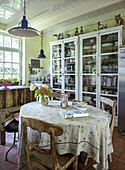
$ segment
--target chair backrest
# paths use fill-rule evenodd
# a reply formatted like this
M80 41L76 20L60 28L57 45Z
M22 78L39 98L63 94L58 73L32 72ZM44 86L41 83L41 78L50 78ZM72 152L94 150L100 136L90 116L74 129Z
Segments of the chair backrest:
M108 98L102 97L101 98L102 106L102 110L105 110L105 105L109 105L112 109L112 116L110 124L110 127L111 135L113 135L114 126L115 118L115 101L112 100Z
M26 151L27 159L28 159L31 153L30 149L28 148L30 147L34 148L37 151L41 151L46 153L51 154L53 162L53 167L59 167L59 165L56 153L55 140L55 136L61 136L63 134L63 130L62 127L51 124L41 120L31 118L21 117L22 126L23 130L23 139L25 150ZM50 136L50 149L46 149L41 147L40 148L38 144L34 144L30 142L27 138L27 127L29 127L33 129L33 130L37 130L39 133L44 132L48 133Z
M61 97L59 96L63 93L52 93L51 92L50 97ZM70 93L66 93L68 94L68 99L70 97Z
M52 93L51 92L50 97L60 97L61 93Z

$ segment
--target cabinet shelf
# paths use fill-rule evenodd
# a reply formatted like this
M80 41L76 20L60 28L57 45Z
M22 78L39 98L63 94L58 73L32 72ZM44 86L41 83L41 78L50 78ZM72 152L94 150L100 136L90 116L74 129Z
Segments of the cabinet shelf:
M54 85L61 85L61 83L54 83Z
M95 49L83 49L83 52L95 52L97 50Z
M71 49L75 50L75 47L73 46L65 46L66 49Z
M65 91L67 91L67 92L72 92L72 93L69 94L74 94L75 93L75 90L68 90L68 89L64 89ZM74 92L74 93L73 92Z
M87 42L89 43L84 42L84 46L95 45L96 45L96 42Z
M69 56L71 57L66 57L64 58L65 60L70 59L75 59L75 56Z
M107 86L101 86L101 88L110 89L117 89L117 87Z
M102 59L102 62L105 63L114 62L118 62L118 59L117 58L107 59L103 58L105 59Z
M102 43L115 42L119 40L116 38L112 39L108 39L102 40Z
M75 84L66 84L66 86L75 86Z
M83 87L96 87L96 85L87 85L85 83Z
M55 56L51 59L57 59L61 58L61 56Z
M105 94L101 93L102 96L113 97L118 97L118 95L109 94Z
M75 71L76 70L72 71L67 70L66 72L69 73L74 73Z
M117 49L118 51L118 46L113 46L111 47L102 47L101 50L103 54L106 50L107 51L111 50L113 53L115 49L115 53Z
M67 62L67 65L75 65L75 62Z

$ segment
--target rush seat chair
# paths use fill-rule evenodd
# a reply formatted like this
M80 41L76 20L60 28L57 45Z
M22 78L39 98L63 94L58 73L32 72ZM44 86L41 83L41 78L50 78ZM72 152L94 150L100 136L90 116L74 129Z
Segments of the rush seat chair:
M47 169L56 170L66 170L69 166L71 164L74 162L74 169L77 170L78 162L78 156L72 154L58 155L56 151L55 137L57 136L61 136L63 134L63 130L62 127L51 124L41 120L30 118L22 117L21 120L21 122L23 130L23 141L27 159L28 170L32 170L32 165L33 165L41 169L42 170L49 170ZM27 135L27 127L29 127L33 129L34 130L36 130L40 133L45 132L49 134L50 136L50 149L46 149L42 147L37 144L32 143L28 140ZM31 147L32 149L32 150L30 149Z

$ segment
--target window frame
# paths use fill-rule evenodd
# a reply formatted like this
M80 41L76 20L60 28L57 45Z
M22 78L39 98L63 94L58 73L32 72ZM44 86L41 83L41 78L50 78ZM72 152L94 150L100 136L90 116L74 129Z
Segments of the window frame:
M4 33L0 31L0 35L2 35L3 37L3 46L0 46L0 51L3 51L3 61L0 61L1 64L2 62L3 66L3 71L4 72L0 73L1 76L2 74L4 79L4 75L6 75L4 67L5 62L6 63L10 63L11 65L11 69L10 78L13 78L13 75L15 75L15 73L12 72L12 65L15 64L19 64L19 73L16 74L17 75L19 76L19 81L18 79L19 83L22 77L22 68L21 70L22 65L21 50L21 39L20 37L12 36L6 33ZM4 44L4 36L6 36L11 38L11 47L5 47ZM12 45L12 38L16 38L19 39L19 48L17 49L18 48L13 48ZM16 62L12 61L12 56L14 52L20 53L19 54L19 62ZM11 52L11 61L9 62L5 61L5 52Z

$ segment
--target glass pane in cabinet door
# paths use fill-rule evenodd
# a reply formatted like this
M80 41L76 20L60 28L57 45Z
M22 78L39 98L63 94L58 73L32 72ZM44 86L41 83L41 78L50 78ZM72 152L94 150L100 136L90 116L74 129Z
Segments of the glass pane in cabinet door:
M114 33L110 34L101 36L101 53L107 53L118 52L118 33Z
M94 106L95 108L96 104L96 95L94 94L86 94L84 93L82 97L83 101L90 105Z
M83 55L87 55L96 54L96 37L90 37L92 38L83 39Z
M75 46L74 41L72 42L65 43L65 57L75 57Z
M66 75L65 78L65 89L68 90L75 90L75 75Z
M61 89L62 85L61 87L62 82L62 78L61 75L53 75L53 88Z
M65 59L65 73L70 73L68 74L72 73L75 73L75 58L70 58L72 59Z
M117 87L118 79L117 81L118 76L112 75L113 76L108 76L104 75L106 76L101 76L101 94L104 94L117 95Z
M69 91L64 93L70 93L70 96L68 97L68 101L73 101L71 100L75 99L75 92L71 92Z
M88 75L84 75L83 78L83 91L88 92L92 92L96 93L96 76Z
M83 73L91 73L95 74L96 72L96 56L94 55L90 57L83 57Z
M52 51L52 57L53 59L57 58L61 58L61 44L53 46Z
M115 55L102 55L101 58L101 73L118 73L118 58L117 54Z
M61 60L53 60L52 63L52 73L55 74L61 74L61 66L62 68L61 64Z

